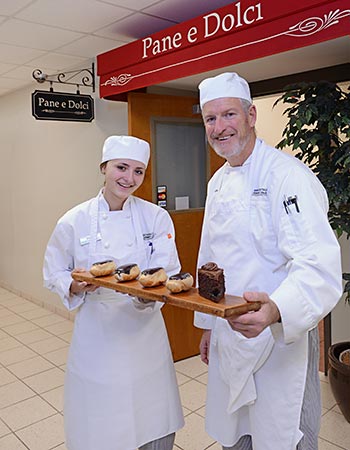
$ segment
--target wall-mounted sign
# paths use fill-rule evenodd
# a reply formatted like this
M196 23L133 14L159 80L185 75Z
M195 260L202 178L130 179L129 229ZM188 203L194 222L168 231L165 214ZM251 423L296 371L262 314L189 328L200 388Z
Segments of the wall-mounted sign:
M84 122L91 122L94 118L94 100L90 95L55 92L37 90L32 93L32 114L36 119L43 120L73 121Z

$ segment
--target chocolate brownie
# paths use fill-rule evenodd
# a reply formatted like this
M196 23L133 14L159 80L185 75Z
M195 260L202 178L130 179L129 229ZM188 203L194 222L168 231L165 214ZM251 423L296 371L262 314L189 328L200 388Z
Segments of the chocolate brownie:
M210 262L203 265L198 271L198 283L199 287L198 289L199 295L215 302L219 302L224 296L225 290L225 285L224 274L223 269L219 268L216 263Z

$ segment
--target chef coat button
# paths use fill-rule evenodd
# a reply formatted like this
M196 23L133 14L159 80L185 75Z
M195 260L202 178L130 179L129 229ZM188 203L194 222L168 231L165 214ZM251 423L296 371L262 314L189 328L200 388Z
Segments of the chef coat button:
M108 217L106 213L103 213L102 217L105 221Z
M105 247L106 249L110 247L109 241L108 243L107 241L104 245L104 249Z
M129 246L130 248L133 244L133 242L130 242L126 244Z

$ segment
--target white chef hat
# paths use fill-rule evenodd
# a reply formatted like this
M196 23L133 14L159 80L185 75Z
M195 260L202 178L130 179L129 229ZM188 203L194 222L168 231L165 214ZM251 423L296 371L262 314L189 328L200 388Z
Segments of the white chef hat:
M131 136L109 136L105 141L103 147L101 164L110 160L117 159L129 159L139 161L143 163L147 167L150 155L150 148L149 143L141 139Z
M220 98L232 97L244 99L252 103L249 85L246 80L241 77L236 73L232 72L232 73L227 72L211 78L204 79L198 86L200 94L200 104L201 108L209 101Z

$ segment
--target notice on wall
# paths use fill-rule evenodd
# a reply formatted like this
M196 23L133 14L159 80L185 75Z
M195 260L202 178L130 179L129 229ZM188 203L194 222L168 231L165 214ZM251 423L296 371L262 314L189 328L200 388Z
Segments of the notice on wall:
M94 100L90 95L45 91L37 90L32 93L32 114L36 119L41 120L75 121L80 122L91 122L94 118Z

